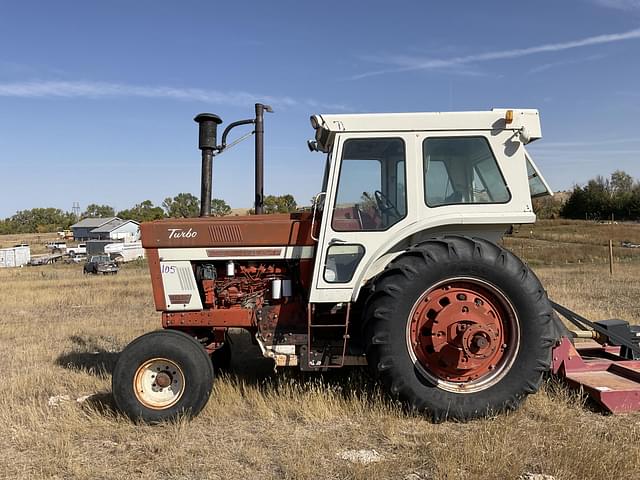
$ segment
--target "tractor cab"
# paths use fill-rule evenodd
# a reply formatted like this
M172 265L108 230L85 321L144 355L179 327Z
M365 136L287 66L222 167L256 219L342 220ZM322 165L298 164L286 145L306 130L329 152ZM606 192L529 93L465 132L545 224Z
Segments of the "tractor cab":
M526 144L541 137L539 117L537 110L494 110L487 112L467 112L337 115L314 115L310 122L315 131L315 141L309 142L310 148L328 154L322 190L315 198L313 219L318 242L310 302L347 302L356 300L361 287L392 258L426 235L445 230L451 233L470 234L497 241L512 224L535 222L530 198L553 193L525 149Z

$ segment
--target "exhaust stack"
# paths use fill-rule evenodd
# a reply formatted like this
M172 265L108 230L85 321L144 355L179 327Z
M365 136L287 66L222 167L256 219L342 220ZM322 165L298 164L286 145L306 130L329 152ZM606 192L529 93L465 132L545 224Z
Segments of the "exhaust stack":
M264 179L263 175L264 155L264 111L272 111L270 107L256 102L255 107L256 118L255 116L255 193L254 208L256 214L263 214L264 194Z
M214 151L217 147L217 126L222 123L222 119L218 115L207 113L202 113L193 118L199 125L199 148L202 152L201 194L201 198L200 217L209 217L211 213L212 179L212 172Z
M226 127L222 135L221 145L217 145L217 126L222 123L222 119L217 115L209 113L202 113L193 118L199 125L199 148L202 152L201 199L201 208L200 217L210 216L212 189L212 171L213 157L238 143L250 135L255 133L255 195L254 205L256 214L263 214L264 186L264 171L263 167L264 159L264 112L274 112L269 105L255 103L255 118L233 122ZM254 131L247 134L227 146L227 137L230 131L235 127L249 124L255 125Z

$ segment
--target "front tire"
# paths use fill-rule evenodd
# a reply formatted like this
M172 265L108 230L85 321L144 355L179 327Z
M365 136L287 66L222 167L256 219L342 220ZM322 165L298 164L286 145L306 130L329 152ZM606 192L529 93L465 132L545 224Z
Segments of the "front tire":
M173 419L183 415L196 416L206 404L211 392L214 374L210 358L200 343L185 333L173 330L161 330L148 333L136 339L127 346L118 358L112 377L112 390L116 406L131 419L152 423Z
M447 418L466 420L515 408L526 395L537 391L543 373L549 369L554 338L552 323L553 311L543 288L534 273L516 257L505 249L483 239L452 236L422 242L395 259L377 279L365 312L368 363L390 392L415 410L429 414L437 421Z

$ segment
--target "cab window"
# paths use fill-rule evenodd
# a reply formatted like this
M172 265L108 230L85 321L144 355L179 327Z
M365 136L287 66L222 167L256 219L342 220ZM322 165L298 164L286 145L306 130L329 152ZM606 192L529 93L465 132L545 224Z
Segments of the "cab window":
M430 207L455 204L474 203L506 203L511 199L510 193L486 138L482 137L449 137L445 138L426 138L423 143L423 161L425 193L425 202Z
M337 190L332 219L332 227L334 231L379 231L388 229L406 216L406 197L405 146L403 140L398 138L348 139L344 144Z

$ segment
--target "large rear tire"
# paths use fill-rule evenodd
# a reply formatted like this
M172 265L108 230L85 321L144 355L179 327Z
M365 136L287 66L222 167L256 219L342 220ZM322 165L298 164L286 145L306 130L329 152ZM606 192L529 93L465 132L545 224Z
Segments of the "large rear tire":
M484 239L453 236L446 236L419 244L395 259L376 280L365 313L368 362L389 392L415 410L429 414L436 422L446 418L466 420L516 408L525 395L537 392L543 373L550 368L551 350L555 340L552 322L553 310L537 277L525 264L508 251Z
M152 423L173 419L180 416L196 416L207 403L212 387L214 372L210 358L202 346L192 337L180 331L168 330L161 330L145 334L131 342L119 356L112 377L112 389L115 402L118 408L132 419Z

